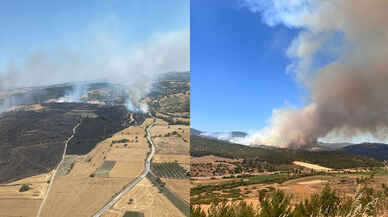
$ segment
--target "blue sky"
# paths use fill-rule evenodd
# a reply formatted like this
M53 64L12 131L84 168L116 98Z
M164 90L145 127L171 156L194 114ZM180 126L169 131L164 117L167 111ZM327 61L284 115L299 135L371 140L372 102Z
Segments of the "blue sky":
M298 31L281 26L270 27L263 23L260 13L252 13L246 8L242 8L237 0L223 1L221 5L219 1L197 0L191 2L191 77L192 81L191 98L191 126L198 129L209 131L224 131L239 130L246 131L260 129L267 125L267 120L271 117L273 109L282 107L286 104L297 106L303 105L305 99L305 93L292 75L286 73L286 67L290 64L290 60L286 55L286 51Z
M83 51L93 36L93 33L108 33L123 43L131 43L144 40L155 32L164 32L175 31L189 28L189 1L175 0L154 1L152 0L137 0L83 1L69 0L65 1L37 0L35 1L23 0L21 1L3 1L0 8L0 24L1 28L0 41L0 65L6 64L11 58L16 59L25 54L40 49L44 49L63 48Z

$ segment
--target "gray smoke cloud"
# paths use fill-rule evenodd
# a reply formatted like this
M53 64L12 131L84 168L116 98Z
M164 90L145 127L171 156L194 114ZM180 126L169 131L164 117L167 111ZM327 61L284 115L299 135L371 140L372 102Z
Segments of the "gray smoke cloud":
M96 36L89 36L92 40L86 48L80 51L75 52L69 49L64 48L60 48L49 50L39 50L20 58L16 61L9 61L4 70L0 70L0 89L8 89L22 87L42 86L60 83L97 80L100 81L106 81L121 84L128 88L129 99L126 104L129 109L137 109L146 110L143 105L138 105L138 100L145 96L150 90L152 82L162 73L174 71L178 72L189 71L189 54L190 50L189 45L189 31L186 29L183 30L163 33L156 33L144 41L128 44L122 42L111 37L107 34L103 34ZM74 87L74 92L66 95L63 100L77 101L82 95L84 91Z
M296 78L311 94L309 103L301 108L288 107L274 110L269 126L241 141L247 144L261 144L285 147L297 147L311 145L321 138L328 136L352 137L365 133L370 134L379 139L385 139L388 131L388 48L388 1L382 0L365 1L361 0L242 0L241 5L256 13L261 13L264 22L270 26L283 25L292 29L297 29L301 32L291 43L287 52L288 57L292 60L292 64L288 66L287 71L293 74ZM319 60L324 56L327 62L323 65Z

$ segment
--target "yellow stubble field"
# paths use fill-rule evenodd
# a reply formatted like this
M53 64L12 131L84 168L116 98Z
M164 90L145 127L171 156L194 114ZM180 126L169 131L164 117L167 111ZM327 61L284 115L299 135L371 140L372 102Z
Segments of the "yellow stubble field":
M35 216L44 195L47 189L49 179L52 173L46 173L26 178L4 185L0 185L0 217L6 217L17 216L30 217ZM19 192L19 190L23 184L28 184L31 189L27 191L23 192Z
M105 140L98 144L91 152L86 155L76 157L76 162L68 175L56 177L49 195L42 211L42 217L66 217L70 216L75 217L90 217L100 209L108 202L129 183L139 175L144 168L144 161L149 150L148 144L145 137L145 127L149 125L153 120L148 119L140 126L129 127L117 133L112 137ZM107 177L89 177L99 167L105 162L103 161L116 161L114 166ZM113 142L125 139L132 141L124 143Z

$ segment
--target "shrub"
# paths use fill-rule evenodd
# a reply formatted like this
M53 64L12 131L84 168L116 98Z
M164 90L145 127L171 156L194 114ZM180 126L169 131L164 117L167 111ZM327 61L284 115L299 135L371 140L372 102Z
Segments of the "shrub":
M23 184L19 190L19 192L25 192L31 189L29 185L30 184Z
M277 190L271 193L261 190L259 192L259 208L255 209L243 201L239 202L217 202L212 204L207 213L198 206L191 206L191 217L279 217L379 217L384 211L388 209L388 187L384 185L382 191L376 191L365 184L359 186L358 190L354 198L347 197L343 198L339 197L327 184L321 193L312 195L310 199L293 206L290 204L291 196L285 194L283 191Z

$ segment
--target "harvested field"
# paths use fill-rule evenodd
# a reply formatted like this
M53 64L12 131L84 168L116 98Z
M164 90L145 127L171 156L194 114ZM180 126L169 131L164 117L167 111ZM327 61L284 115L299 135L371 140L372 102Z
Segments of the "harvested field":
M153 120L147 119L142 126L131 126L115 134L111 137L101 142L91 151L86 155L70 155L76 157L76 162L68 175L64 176L58 176L54 181L51 192L42 211L41 217L66 217L70 216L85 217L90 217L100 209L128 184L140 174L144 167L144 163L149 147L144 137L145 131L145 127ZM110 168L109 177L103 177L99 176L91 177L89 176L98 169L96 168L101 168L105 170ZM125 147L123 143L118 143L112 144L112 141L117 141L125 139L130 140L134 140L137 136L139 141ZM116 162L113 166L112 160ZM111 212L113 217L115 212Z
M165 183L159 178L155 176L151 173L148 173L147 177L152 183L155 186L159 189L159 192L161 192L175 207L179 209L181 213L186 214L184 215L189 216L190 212L189 204L185 202L185 201L181 199L173 192L168 188L166 188Z
M324 167L314 164L307 163L299 161L294 161L293 164L304 167L318 171L330 171L333 169L325 167Z
M96 171L91 175L96 176L108 177L109 173L115 165L116 163L116 161L104 161L104 162L98 169L97 167Z
M327 183L327 180L314 180L310 181L300 182L297 184L303 185L307 185L318 184Z
M127 211L127 213L126 211L123 217L144 217L144 213L138 212Z
M125 178L117 179L102 177L93 177L95 178L85 177L57 176L55 180L45 205L42 210L41 217L66 217L73 216L82 217L80 216L89 217L95 213L109 201L115 193L119 192L130 180Z
M16 199L25 198L38 199L42 199L48 185L48 182L50 178L51 174L52 173L44 173L46 174L42 174L22 179L19 180L8 184L0 185L0 199L9 198L18 198ZM24 184L28 184L30 188L28 191L23 192L19 192L19 190Z
M121 213L115 212L116 211L108 212L110 211L106 212L101 216L104 217L122 217Z
M36 217L36 214L39 208L40 204L42 200L38 199L27 199L22 198L18 199L0 199L0 216L3 217L20 217L18 216L27 217Z
M185 215L174 206L160 191L157 187L152 185L151 181L148 179L143 179L117 203L113 206L110 212L115 213L119 212L122 217L127 211L136 212L144 213L144 217L184 217Z
M157 150L153 160L152 168L152 172L163 180L169 190L165 190L165 196L175 203L182 211L180 212L185 212L185 207L182 203L189 201L189 194L190 181L186 177L186 171L190 171L189 138L189 127L184 125L169 125L166 121L158 120L155 126L151 130L151 135Z
M190 147L189 146L189 127L184 125L168 125L166 122L158 120L157 124L150 130L151 135L154 142L156 146L157 150L156 154L161 154L182 155L188 155Z
M166 183L166 187L171 191L180 199L186 201L189 205L190 201L190 190L189 192L190 186L190 182L186 180L179 180L173 179L175 180L169 179L162 179L163 182Z
M23 216L24 217L34 217L38 209L44 195L47 189L50 174L42 174L35 176L26 178L4 185L0 185L0 216L3 217ZM28 191L22 192L18 192L23 184L28 184L30 188Z

